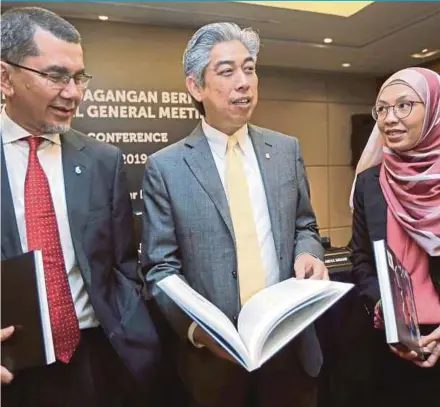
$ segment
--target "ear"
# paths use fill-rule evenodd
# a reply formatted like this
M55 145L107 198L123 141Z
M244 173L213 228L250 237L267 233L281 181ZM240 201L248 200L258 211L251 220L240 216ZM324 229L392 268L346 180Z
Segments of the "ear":
M14 92L14 89L12 81L10 75L10 68L5 62L1 61L0 62L0 69L1 69L0 73L1 91L5 97L9 97L13 96Z
M199 85L198 85L196 81L192 76L191 78L190 76L186 78L186 84L188 91L191 95L196 101L201 103L202 102L203 94L202 96L203 88Z

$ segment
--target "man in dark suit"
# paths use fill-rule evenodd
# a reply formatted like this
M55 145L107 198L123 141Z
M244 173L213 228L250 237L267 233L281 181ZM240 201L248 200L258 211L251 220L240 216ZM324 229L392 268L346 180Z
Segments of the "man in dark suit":
M235 24L218 23L202 27L191 39L184 54L184 65L187 88L204 118L191 135L149 157L146 168L143 190L145 208L142 253L142 260L151 293L170 324L181 338L178 351L178 370L190 398L191 406L216 407L268 406L287 407L311 407L316 405L316 379L322 364L321 350L313 326L307 329L289 345L251 375L232 361L230 356L209 336L177 307L156 285L160 280L171 274L178 274L193 288L219 308L235 323L242 304L252 295L267 286L294 276L321 279L328 278L327 270L322 261L323 252L309 195L309 188L297 139L248 124L258 99L258 80L255 69L259 45L258 35L252 29L242 30Z
M98 142L69 128L72 118L91 77L85 71L79 33L72 25L52 12L38 8L12 9L1 16L1 88L7 102L1 114L1 194L1 259L10 258L29 250L42 250L51 325L54 341L56 363L17 372L11 383L2 389L3 402L9 406L125 406L146 405L147 400L139 400L140 387L147 387L153 377L159 350L157 336L145 304L138 294L137 275L137 254L133 230L131 204L120 150L113 146Z

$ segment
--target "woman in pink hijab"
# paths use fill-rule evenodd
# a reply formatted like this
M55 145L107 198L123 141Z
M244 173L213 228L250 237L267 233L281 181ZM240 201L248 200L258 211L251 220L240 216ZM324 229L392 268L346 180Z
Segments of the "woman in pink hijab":
M440 76L431 70L420 68L408 68L395 73L382 86L373 109L376 125L358 164L351 202L353 210L353 275L367 306L372 313L377 312L380 295L372 245L373 240L385 239L411 277L419 322L421 326L422 346L428 347L431 354L426 361L419 360L413 352L400 351L392 347L379 355L381 366L381 374L385 375L383 394L379 395L380 404L391 406L412 406L427 403L440 403L440 270ZM385 339L381 331L383 344Z

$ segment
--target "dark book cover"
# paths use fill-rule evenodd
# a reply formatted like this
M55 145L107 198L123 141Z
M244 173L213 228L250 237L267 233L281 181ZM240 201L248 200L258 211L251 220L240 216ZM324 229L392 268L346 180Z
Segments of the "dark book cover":
M54 361L54 354L44 277L41 252L29 252L19 256L1 261L1 327L15 326L15 330L12 336L1 344L1 357L2 365L12 372L31 367L48 364Z
M391 344L413 350L423 357L423 353L419 346L420 332L411 279L410 275L386 243L383 240L374 242L374 247L382 302L382 306L386 332L387 342Z

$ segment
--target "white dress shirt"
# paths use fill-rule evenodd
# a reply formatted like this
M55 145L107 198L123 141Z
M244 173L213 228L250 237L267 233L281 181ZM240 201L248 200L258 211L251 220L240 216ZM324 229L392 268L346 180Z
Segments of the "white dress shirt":
M266 195L257 158L254 150L253 145L248 133L248 126L245 125L234 134L237 137L238 143L235 147L241 155L243 160L244 170L249 189L250 199L253 204L252 210L260 249L260 254L265 275L266 287L279 282L279 268L268 207ZM227 147L228 135L221 132L211 126L202 118L202 128L207 139L222 183L225 190L226 196L228 196L226 183ZM203 347L194 341L193 334L197 324L193 321L188 331L188 338L193 345L197 347Z
M243 160L244 170L249 188L250 200L253 204L252 210L260 248L260 254L265 274L266 286L269 286L279 282L279 268L268 207L266 195L257 158L254 150L253 145L248 133L248 126L245 125L234 134L237 137L238 143L235 147L239 152ZM202 128L207 139L222 183L228 197L226 182L227 150L228 136L207 124L202 118Z
M57 221L66 270L80 329L90 328L99 325L85 288L83 279L77 265L70 230L65 193L63 172L61 143L59 134L41 135L45 139L38 148L37 155L48 180ZM6 164L16 219L23 253L27 251L27 243L24 200L25 180L28 162L29 148L29 143L22 139L31 135L10 119L3 108L0 116L1 132Z

